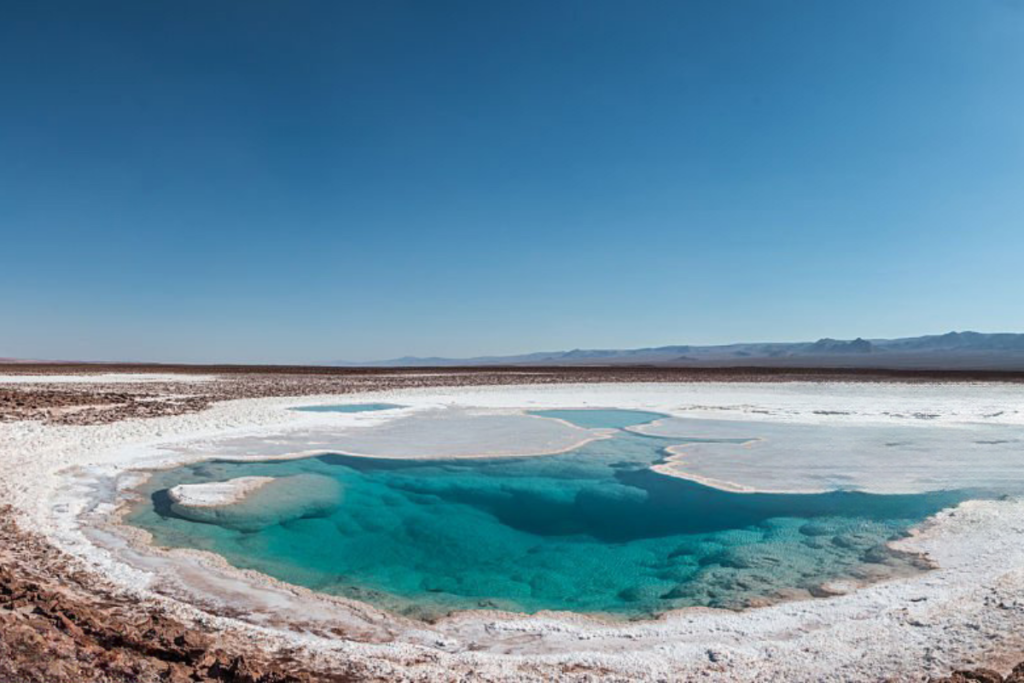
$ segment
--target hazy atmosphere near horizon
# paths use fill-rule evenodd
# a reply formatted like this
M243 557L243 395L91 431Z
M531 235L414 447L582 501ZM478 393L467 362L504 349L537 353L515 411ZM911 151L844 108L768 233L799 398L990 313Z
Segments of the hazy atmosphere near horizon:
M1017 0L866 2L200 2L6 2L0 24L0 357L87 360L309 363L415 355L472 356L574 348L913 336L961 329L1020 332L1024 273L1024 3Z

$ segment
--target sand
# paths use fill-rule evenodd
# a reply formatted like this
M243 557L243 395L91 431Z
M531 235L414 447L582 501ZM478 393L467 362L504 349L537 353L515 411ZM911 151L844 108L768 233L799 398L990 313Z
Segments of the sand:
M461 676L481 680L615 680L704 678L708 680L914 680L978 662L996 665L1018 660L1024 624L1024 502L1016 499L967 503L935 517L898 547L926 555L938 568L916 577L877 583L833 598L795 601L737 613L703 609L682 610L655 621L620 623L568 614L514 615L491 612L462 613L433 625L399 619L363 604L328 598L233 569L206 554L186 551L162 552L124 538L108 525L116 491L139 481L135 469L195 461L223 448L236 448L233 457L294 456L304 434L352 431L431 411L514 411L543 408L612 407L659 411L675 417L780 424L975 429L980 424L1024 432L1024 387L1006 384L703 384L566 385L422 390L360 394L352 402L386 401L408 406L397 415L302 413L287 408L316 403L339 403L338 397L250 399L220 403L199 413L87 426L68 426L21 422L0 425L0 501L14 505L20 518L137 599L161 602L182 618L244 633L267 647L297 647L326 667L332 659L360 662L377 675L395 680L449 680ZM892 484L893 467L859 468L856 474L867 488ZM1017 464L1007 459L986 477L1021 477ZM788 481L780 464L772 485L799 487L799 471ZM750 462L737 479L757 484L756 462ZM844 474L838 462L832 476Z

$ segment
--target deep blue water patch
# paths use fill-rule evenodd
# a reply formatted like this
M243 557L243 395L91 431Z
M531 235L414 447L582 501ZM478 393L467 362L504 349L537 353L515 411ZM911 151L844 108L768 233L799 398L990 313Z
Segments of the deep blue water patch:
M396 404L380 403L365 403L363 404L316 405L293 408L293 410L304 412L326 412L353 413L390 410L404 407Z
M919 495L876 495L848 492L806 495L736 494L651 472L650 465L663 459L665 446L686 441L622 433L564 454L527 458L420 461L329 455L298 460L242 463L213 461L156 473L147 485L151 498L131 512L129 521L150 531L159 545L211 550L225 556L231 563L321 591L368 601L409 615L431 618L455 609L497 608L529 612L547 609L614 613L637 618L692 604L735 608L786 597L836 578L873 576L909 571L908 560L888 551L885 544L931 514L964 499L965 493L947 492ZM283 485L249 501L260 509L237 508L217 523L190 522L159 503L167 488L177 484L216 481L251 475L286 477L316 475L337 482L337 499L307 511L296 499L306 487Z

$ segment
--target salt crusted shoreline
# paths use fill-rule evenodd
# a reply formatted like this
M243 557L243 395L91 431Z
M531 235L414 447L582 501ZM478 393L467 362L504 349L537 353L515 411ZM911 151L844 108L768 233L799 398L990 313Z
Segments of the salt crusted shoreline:
M273 440L298 430L380 424L388 418L369 414L296 413L286 407L342 401L333 396L316 399L254 399L220 403L201 413L88 427L50 426L25 422L0 425L1 502L13 504L22 520L138 598L162 602L181 617L239 631L266 645L307 647L306 656L328 667L330 659L364 662L368 671L397 680L448 679L471 671L477 680L552 680L708 677L712 680L914 680L980 662L1009 665L1018 659L1024 622L1024 503L1013 500L968 503L939 515L897 546L909 552L926 553L939 568L922 576L873 585L841 597L785 603L740 613L695 609L669 614L655 621L611 624L567 614L513 615L470 611L431 626L390 617L368 606L327 599L220 566L187 552L145 554L90 524L110 515L114 484L127 485L134 467L161 467L201 459L204 449L223 439ZM823 384L750 385L746 384L602 385L477 389L436 389L345 397L349 402L402 402L410 413L444 407L523 408L614 406L706 418L849 424L886 422L914 425L914 414L934 415L928 426L982 422L1021 427L1024 421L1021 387L995 384ZM243 600L247 616L221 617L188 603L192 588L207 597L222 592L226 604ZM285 627L293 618L339 624L348 631L345 639L322 632L295 633ZM180 575L176 591L165 573L172 570Z

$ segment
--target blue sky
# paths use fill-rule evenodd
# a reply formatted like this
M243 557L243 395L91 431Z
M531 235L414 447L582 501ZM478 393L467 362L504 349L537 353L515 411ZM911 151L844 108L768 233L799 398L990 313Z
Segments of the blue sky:
M204 1L98 2L7 3L0 34L0 356L181 361L302 362L418 355L481 355L567 348L912 335L959 329L1024 332L1024 3L1018 0L555 2L322 2Z

